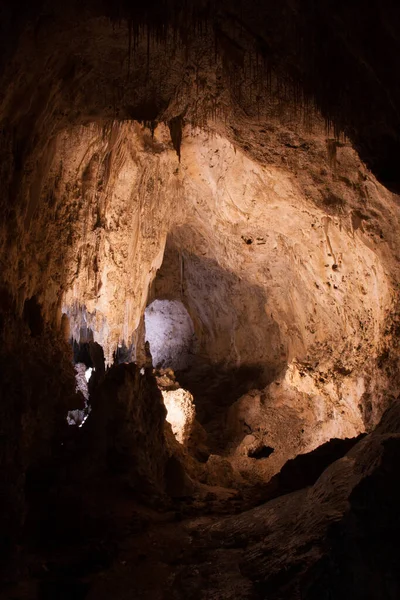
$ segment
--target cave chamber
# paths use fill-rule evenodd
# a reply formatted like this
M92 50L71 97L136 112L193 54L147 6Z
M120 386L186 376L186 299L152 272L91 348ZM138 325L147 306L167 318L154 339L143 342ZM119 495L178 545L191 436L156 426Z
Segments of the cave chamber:
M399 272L398 119L400 93L397 79L399 10L386 1L361 7L304 2L250 3L246 13L239 2L148 2L148 7L94 0L57 8L46 2L5 4L1 33L0 95L0 336L0 509L1 597L17 600L56 598L230 599L398 599L400 591L398 551L399 369Z

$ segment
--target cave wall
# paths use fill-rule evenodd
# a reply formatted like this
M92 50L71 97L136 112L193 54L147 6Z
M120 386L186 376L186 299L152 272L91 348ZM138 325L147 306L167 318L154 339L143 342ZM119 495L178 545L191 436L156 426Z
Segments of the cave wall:
M162 260L168 233L180 253L179 280L166 284L166 292L184 297L203 350L214 361L239 365L250 361L266 365L272 378L289 364L312 365L313 389L331 381L332 372L342 377L346 396L348 385L355 391L354 402L363 404L363 396L374 393L376 407L382 399L387 375L375 366L388 358L388 345L394 342L390 329L396 307L397 251L395 245L398 208L391 195L369 174L349 144L336 147L334 158L321 121L316 121L311 133L300 123L270 119L267 126L239 120L235 129L218 125L207 130L186 127L179 163L167 127L161 125L153 132L135 123L92 124L60 133L43 176L40 200L24 238L7 235L14 245L3 274L14 295L21 299L36 294L46 319L60 326L62 310L70 319L70 331L77 337L82 325L90 326L97 342L103 345L108 363L119 341L129 344L152 293L148 291ZM371 406L365 422L375 423L381 411Z
M63 266L57 277L62 281L61 306L70 319L70 330L77 338L83 325L91 327L109 362L118 343L129 345L147 304L155 298L171 298L183 301L192 318L202 355L213 363L231 367L254 364L263 367L263 386L270 384L264 395L244 397L238 405L236 423L250 420L240 416L250 402L254 415L254 428L262 422L270 433L268 443L276 449L264 476L271 476L289 458L312 449L332 437L349 437L374 426L390 400L396 396L396 319L398 266L396 245L398 210L393 195L376 182L348 143L339 145L327 136L322 122L316 121L311 132L300 121L272 119L266 124L238 120L235 128L210 123L208 129L185 127L179 163L167 126L160 126L153 131L135 123L92 125L61 134L43 189L52 191L54 208L50 209L45 193L31 231L30 271L42 285L41 302L51 308L51 289L36 262L45 249L41 235L53 231L51 261L47 271L53 278L57 263ZM241 458L244 433L231 430ZM256 397L267 397L266 404L257 404ZM285 413L286 426L280 426ZM45 228L42 219L50 221Z
M0 559L5 557L16 540L28 510L27 496L30 486L34 488L41 479L41 473L52 464L53 458L60 450L67 428L66 417L68 410L84 407L84 397L77 392L71 350L62 337L42 321L32 321L26 310L23 319L17 318L12 301L5 307L3 291L3 299L0 311L2 342L0 350L0 369L1 375L0 398L0 436L1 442L0 467Z
M235 71L232 39L237 28L232 17L225 19L226 29L217 38L217 52L211 61L210 44L213 33L206 27L193 38L186 56L184 42L167 36L158 41L150 28L148 37L131 33L128 21L113 22L101 16L101 9L94 4L83 20L73 19L73 9L50 10L44 3L40 18L34 18L36 6L32 9L30 26L19 22L21 37L2 73L4 88L2 103L4 161L3 168L5 189L9 191L4 196L3 255L8 257L2 264L5 281L13 287L20 311L25 299L39 291L44 310L49 310L48 319L59 320L62 300L59 292L71 287L71 274L65 272L64 248L75 244L78 235L70 232L69 219L82 222L91 232L90 249L79 262L93 263L93 270L100 269L95 254L108 251L108 242L103 235L104 215L113 185L108 179L122 161L129 178L138 166L129 165L126 159L128 134L118 130L125 125L98 122L106 118L121 119L166 120L184 114L187 121L204 125L210 113L217 117L212 127L259 161L289 162L289 167L298 175L306 162L298 155L313 155L313 147L305 147L307 135L300 142L292 136L302 125L305 114L298 107L296 99L284 90L278 76L279 70L273 71L267 93L256 94L257 86L264 76L262 70L255 69L256 84L246 92L244 83L251 76L250 43L256 22L251 12L247 18L251 21L250 32L243 33L238 52L244 57L241 69ZM56 186L69 179L69 186L75 178L62 172L61 161L68 170L72 153L77 161L69 167L80 170L75 179L82 180L75 192L87 210L91 194L95 194L98 205L89 216L80 212L79 201L72 211L64 204L65 216L54 214L55 227L40 227L40 231L30 231L38 221L31 218L38 212L42 197L48 192L48 204L57 201L51 197ZM330 186L329 177L319 175L316 168L308 182L302 181L307 196L333 211L341 212L341 198L351 192L344 187L367 188L367 184L343 175L348 181ZM106 296L94 290L92 296L98 295L96 306L97 331L104 330L98 338L111 338L114 345L121 336L116 325L105 321ZM124 338L137 322L135 304L143 306L144 298L134 299L132 308L119 292L115 303L125 304ZM75 135L82 137L81 149L93 143L96 147L89 160L80 161L69 123L86 123L82 129L74 127ZM21 244L29 244L29 249L42 263L38 269L26 259L19 259L19 284L12 283ZM265 13L259 15L259 28L267 17L277 22L280 12L265 6ZM112 269L109 274L100 273L89 283L95 287L104 286L104 277L115 277ZM336 140L330 140L329 155L346 152ZM268 29L278 50L287 36L282 31L274 36ZM319 118L311 105L307 110L308 125ZM162 256L152 256L151 280ZM195 181L190 192L204 194L199 181ZM173 152L166 130L160 140ZM160 216L160 229L168 230L167 218ZM286 18L296 20L296 9L292 13L283 8ZM121 179L116 194L127 195ZM302 347L304 334L300 331L296 345ZM222 24L225 10L222 6L217 21ZM51 264L60 253L64 256L58 265ZM145 215L149 205L153 200L146 199L143 203ZM147 15L138 8L138 23ZM64 232L60 236L58 221L63 221ZM51 252L44 256L43 247L51 245ZM137 273L129 272L127 276L136 281ZM47 180L50 162L53 180ZM140 185L140 195L147 183L143 180ZM356 225L362 216L353 214ZM149 193L153 199L157 197L158 190ZM242 78L231 80L234 72ZM191 162L199 162L192 152ZM63 156L58 166L54 158ZM81 231L78 237L85 239L86 233ZM124 259L129 256L129 248L124 251ZM137 23L133 21L133 30L137 33ZM254 122L256 114L263 123ZM121 17L127 8L121 5ZM177 188L182 184L178 175ZM61 151L59 143L67 145ZM203 216L209 218L206 207ZM87 310L93 315L93 305ZM210 158L203 155L200 162ZM277 142L281 148L273 150ZM88 125L91 120L99 124Z
M245 363L255 359L279 375L273 402L288 402L292 410L305 397L322 423L330 412L338 415L324 436L343 433L343 426L372 427L390 400L397 395L398 199L377 182L348 142L350 138L381 180L394 180L398 153L398 91L389 74L396 65L398 9L384 13L387 3L374 4L360 16L356 8L286 4L249 11L245 19L236 5L200 20L194 36L184 38L180 10L171 30L154 22L142 8L133 17L125 2L113 7L95 2L54 8L46 2L34 2L30 8L17 4L3 11L0 112L0 240L3 425L6 441L2 465L16 483L7 502L16 507L11 530L24 514L24 474L51 451L66 411L75 404L72 367L64 338L67 329L76 337L84 321L104 348L109 363L118 342L129 342L142 317L150 286L162 262L166 237L171 234L185 261L183 291L204 351L212 360ZM339 138L325 128L326 121L350 136ZM250 314L257 323L249 339L245 324ZM376 26L373 45L366 44L372 25Z
M278 326L265 309L265 291L259 286L253 285L237 276L234 270L224 270L216 259L206 258L199 246L207 247L207 240L201 237L193 227L189 225L180 227L172 233L165 250L163 262L150 291L150 297L177 299L184 303L194 323L197 342L196 355L212 363L227 367L238 367L245 364L260 368L264 372L261 378L267 384L285 365L286 354L285 341L281 338ZM186 245L188 240L197 242L187 250ZM197 254L192 250L197 247Z
M149 495L154 498L165 491L165 468L168 457L168 453L164 436L164 429L166 410L155 381L150 372L143 372L134 364L120 364L112 367L92 397L93 410L87 425L86 440L87 450L82 458L83 469L92 479L96 474L106 478L109 472L116 478L122 479L128 487L138 494Z

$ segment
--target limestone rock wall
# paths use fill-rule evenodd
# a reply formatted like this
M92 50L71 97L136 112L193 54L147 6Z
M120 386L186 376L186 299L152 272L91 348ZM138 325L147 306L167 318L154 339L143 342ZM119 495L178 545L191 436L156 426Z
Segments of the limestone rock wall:
M346 455L329 466L312 486L283 496L247 512L224 519L206 529L209 562L205 561L201 564L213 564L213 569L203 570L198 562L201 575L206 583L208 593L218 594L227 589L250 599L254 594L278 599L299 596L310 600L328 594L334 599L350 595L355 598L378 597L384 593L395 598L398 590L396 551L399 524L396 507L399 497L395 474L399 454L398 403L394 403L385 417L385 425L358 442ZM215 574L220 573L223 565L225 575L222 581ZM190 584L183 590L190 594Z
M213 455L208 481L234 481L232 466L250 441L274 446L274 467L267 463L264 475L269 476L289 457L308 451L331 437L351 436L375 426L386 406L399 396L398 347L399 217L398 197L378 184L346 138L333 137L310 97L337 130L345 130L383 180L398 175L398 80L391 75L398 54L397 9L384 14L386 3L364 5L363 19L352 7L298 6L294 2L258 5L244 17L232 3L214 3L210 19L198 20L190 13L193 36L182 36L182 12L145 28L147 13L123 3L93 3L63 4L59 9L47 2L16 3L2 11L0 66L0 404L1 438L0 471L2 551L13 542L26 512L26 480L52 456L64 433L67 410L80 408L66 336L79 339L81 330L91 330L109 365L117 346L141 339L144 308L156 296L182 300L192 318L203 359L229 367L261 365L264 385L235 402L221 432L230 436L231 462ZM152 382L148 382L153 403L145 407L148 390L133 367L122 366L107 376L92 417L92 455L126 470L134 486L163 490L169 473L173 494L179 495L188 484L178 459L165 448L164 408ZM395 439L374 437L332 469L301 499L305 507L331 504L345 525L353 525L354 513L342 518L345 508L363 501L369 474L384 497L392 492L374 471L378 460L391 476L398 453ZM287 547L274 567L264 559L286 534L291 540L299 522L286 517L298 508L296 499L283 506L277 526L274 509L252 515L252 529L271 524L273 535L242 558L242 570L261 582L262 593L271 591L271 579L286 563ZM328 519L322 508L313 515L300 513L302 549L326 531ZM167 239L180 275L163 259ZM107 404L112 393L118 398L112 408ZM229 532L229 523L220 526L224 538ZM375 31L374 44L363 43ZM331 490L347 490L341 497Z
M399 210L397 197L380 185L361 161L348 140L333 138L315 107L309 107L306 120L291 97L284 98L274 76L267 94L254 104L250 87L239 102L236 87L229 84L222 54L210 68L210 31L195 40L192 50L193 65L185 68L185 51L170 39L149 54L145 37L138 39L133 62L129 64L129 29L121 36L107 19L94 18L89 29L86 20L58 22L57 18L25 30L2 75L1 117L1 151L0 248L2 325L5 352L17 352L9 319L39 335L48 329L58 351L68 355L59 335L79 338L81 330L92 330L94 341L103 347L108 365L118 345L137 341L146 305L155 298L180 299L193 320L202 358L227 367L262 366L264 387L249 398L268 398L268 410L261 409L265 432L270 413L276 415L273 434L276 444L282 437L280 413L293 415L292 439L297 441L286 456L311 449L331 437L349 436L374 426L387 405L398 395L398 262ZM13 411L14 396L7 393L4 412ZM47 397L41 410L46 411L52 400Z
M56 210L49 209L47 193L43 195L42 214L37 213L29 238L29 248L37 262L46 246L49 265L40 275L33 269L27 289L43 288L41 299L45 308L52 303L55 294L48 282L58 278L64 291L61 303L72 317L84 306L98 340L110 350L115 341L132 335L147 299L148 288L162 260L166 234L171 233L188 263L183 265L183 288L191 305L206 292L199 289L207 276L216 269L215 280L222 281L217 269L228 274L227 289L233 288L229 274L253 288L264 301L264 310L271 326L279 320L279 340L284 358L306 358L309 347L317 353L337 341L343 348L348 341L341 331L351 330L353 346L377 343L381 338L380 326L391 307L391 284L396 272L392 239L397 208L389 193L372 181L349 147L343 150L343 168L330 169L324 140L319 134L311 138L313 153L302 152L303 164L294 166L284 155L271 163L271 146L265 151L264 161L240 150L225 138L198 130L188 131L183 143L181 165L177 160L165 130L157 131L152 142L157 152L144 146L151 134L135 125L125 124L106 127L89 126L61 136L44 189L53 191ZM212 316L200 313L210 307L192 309L200 321L210 323ZM222 300L211 297L211 306L228 303L227 292ZM321 181L314 183L317 160ZM245 296L245 290L238 290L231 298ZM211 282L209 289L212 295L219 287ZM357 362L357 357L346 352L350 362ZM220 329L235 329L234 322ZM75 185L75 200L69 194ZM226 342L220 353L226 355ZM109 161L109 176L104 161Z
M31 215L29 227L23 239L5 232L13 245L4 264L4 278L20 304L35 293L46 320L60 328L62 311L68 316L70 333L77 339L82 326L92 329L95 341L103 346L109 364L118 343L130 345L148 302L156 296L181 299L191 315L202 352L209 360L230 365L255 364L264 366L266 384L278 378L293 406L305 395L322 407L321 422L330 402L336 402L345 422L349 414L357 432L376 423L389 398L386 389L395 372L396 346L394 331L397 307L398 258L396 245L398 209L394 196L377 183L348 144L335 147L334 158L322 125L317 119L311 131L294 120L271 120L267 126L239 120L236 129L216 123L205 129L185 128L179 163L167 126L158 126L154 132L135 123L92 124L62 131L55 139L43 173L40 200ZM167 236L176 268L163 265L164 284L153 280L162 265ZM336 429L325 435L341 435Z

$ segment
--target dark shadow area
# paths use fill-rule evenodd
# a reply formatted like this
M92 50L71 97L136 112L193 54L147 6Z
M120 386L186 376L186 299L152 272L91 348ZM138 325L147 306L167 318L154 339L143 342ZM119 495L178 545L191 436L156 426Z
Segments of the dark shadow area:
M79 3L53 3L40 0L3 0L0 12L0 69L1 89L0 164L3 286L14 288L11 295L0 292L0 331L8 340L0 348L0 523L0 552L15 553L17 567L3 572L15 586L1 597L7 600L82 600L90 593L95 600L218 599L396 600L400 597L399 556L400 524L398 470L400 459L399 414L395 415L397 425L380 436L378 430L353 448L351 459L339 461L358 440L332 440L310 453L288 462L265 490L274 501L244 514L243 504L224 499L225 518L195 525L191 519L178 528L187 507L173 502L167 493L179 497L185 482L178 458L171 459L164 437L165 408L150 369L120 364L106 374L102 350L86 331L74 359L95 367L98 380L88 432L68 431L64 414L78 407L71 353L56 329L58 300L76 278L68 259L79 248L78 272L96 270L95 295L100 291L97 257L90 251L88 220L75 223L62 209L65 200L91 208L81 184L63 188L62 173L70 168L65 160L54 171L54 184L47 178L58 133L75 125L104 124L131 119L150 121L152 131L158 119L169 119L172 144L180 157L183 125L215 123L232 129L240 120L252 139L251 120L268 121L268 116L298 110L306 127L318 109L335 136L344 133L354 142L361 159L390 190L399 191L400 136L400 4L394 0L340 2L307 0L274 2L150 0L83 0ZM179 381L194 394L199 419L207 431L212 451L223 453L227 409L246 391L266 386L286 366L285 342L276 322L265 310L265 292L223 268L213 259L210 244L187 227L174 236L175 250L169 246L155 286L156 298L181 299L191 316L199 343L198 360L191 370L178 373ZM112 224L103 219L101 207L113 201L112 191L99 171L103 183L89 193L97 203L96 254L112 236ZM189 189L176 158L176 203ZM204 516L211 500L193 503L193 514ZM153 182L155 190L168 184L161 168ZM108 157L119 154L119 144L110 141ZM132 160L140 166L146 160L132 149ZM326 208L340 205L336 196L328 196ZM273 448L263 447L255 457L262 460ZM125 347L115 361L125 362ZM21 309L27 288L32 295ZM389 338L396 356L396 335ZM11 316L18 295L18 314ZM252 250L252 237L243 242ZM301 489L319 482L314 490Z
M348 453L355 444L365 437L365 434L361 434L355 438L337 439L332 439L306 454L301 454L285 463L280 472L275 475L266 486L264 500L269 500L304 488L313 485L328 466Z
M356 149L380 182L392 192L396 194L400 194L400 172L399 168L400 160L400 141L397 137L389 135L380 135L377 133L373 139L369 140L359 139L355 145Z
M23 317L25 321L29 327L32 335L34 337L40 336L43 332L44 328L44 323L43 319L40 305L37 300L36 296L32 296L30 299L25 301L24 306L23 313Z
M118 346L113 355L114 360L114 364L118 364L127 363L133 362L135 351L134 343L128 346L123 342Z
M281 337L280 329L270 314L265 311L265 291L221 266L218 262L202 255L206 242L197 231L187 224L178 228L168 237L162 265L158 271L149 295L148 306L155 300L178 301L184 305L193 322L196 339L189 368L176 369L177 380L182 388L189 390L194 399L197 419L207 432L210 453L223 454L229 440L225 438L227 414L232 404L252 389L263 389L286 368L285 342ZM184 248L190 243L191 248L199 248L199 254L188 253ZM164 364L165 369L172 365Z
M266 298L264 289L253 284L220 265L216 260L203 256L207 243L196 229L187 224L178 228L168 237L162 265L158 271L149 295L148 305L155 299L178 300L184 305L192 320L197 340L195 354L205 363L211 363L232 371L245 365L257 365L258 370L262 364L264 371L263 376L259 378L259 385L266 386L285 368L287 353L285 342L278 325L271 315L265 311ZM198 254L184 250L188 246L198 249Z
M79 342L72 339L70 341L73 352L73 360L74 364L83 363L88 368L92 368L93 370L92 375L89 381L89 388L91 392L105 374L105 363L104 352L102 346L93 340L93 333L91 329L88 329L82 332L82 336ZM126 356L125 351L129 352L124 345L123 347L118 348L114 356L118 365L121 362L131 362L123 360Z
M190 391L194 399L196 410L196 416L201 425L205 428L208 436L207 443L212 453L223 453L229 440L225 437L227 413L233 403L250 390L265 387L265 373L262 365L245 365L235 368L228 368L224 365L207 363L198 359L190 369L175 373L181 387Z
M90 584L84 582L67 580L67 578L61 578L41 582L38 591L38 600L54 600L55 597L59 600L83 600L86 598L90 588Z
M82 343L75 340L72 341L73 348L74 364L81 363L85 364L87 368L93 368L93 363L90 351L89 343L87 342Z
M261 459L265 459L269 457L274 451L274 448L267 446L264 445L254 450L250 450L248 453L249 458Z

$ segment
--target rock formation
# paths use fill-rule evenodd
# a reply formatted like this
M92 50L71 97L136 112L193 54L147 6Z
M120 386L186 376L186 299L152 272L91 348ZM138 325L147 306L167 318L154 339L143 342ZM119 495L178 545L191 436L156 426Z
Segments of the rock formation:
M397 82L400 10L389 1L339 5L285 0L279 3L150 0L145 4L91 0L56 7L46 0L6 2L0 12L0 275L0 550L11 586L8 597L81 597L199 598L398 598L394 538L397 531L395 469L399 451L399 259L400 215L398 187L400 87ZM128 556L139 587L127 576L123 587L112 594L118 551ZM80 556L75 571L68 560L69 542ZM56 582L70 572L64 596ZM103 589L93 573L102 568L106 572ZM46 575L36 573L45 552ZM199 535L200 554L188 549ZM102 557L86 568L88 555ZM109 544L99 537L100 528L110 536ZM20 576L28 587L12 588ZM149 561L141 576L139 563Z

